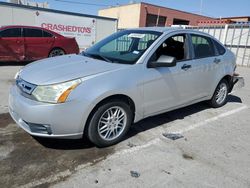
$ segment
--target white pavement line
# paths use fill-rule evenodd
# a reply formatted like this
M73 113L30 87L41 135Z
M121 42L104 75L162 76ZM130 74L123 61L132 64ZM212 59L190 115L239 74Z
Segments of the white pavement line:
M156 138L152 140L143 145L137 146L135 146L131 148L122 150L117 152L112 155L108 156L107 159L113 159L124 155L133 153L140 150L151 146L158 143L160 140L160 138Z
M19 187L21 188L28 188L38 186L42 184L56 182L54 181L60 180L60 179L71 175L73 173L68 170L61 172L55 175L53 175L49 177L43 178L39 180L32 182L29 183L22 186ZM113 159L121 156L126 154L130 154L142 149L146 148L150 146L159 142L160 140L161 139L157 138L150 141L143 145L139 146L135 146L131 148L122 150L117 152L112 155L108 156L105 160L109 159ZM75 170L77 171L87 167L91 166L91 163L86 163L88 164L79 165Z
M182 134L189 131L202 126L209 123L213 122L221 118L227 117L228 116L239 112L243 110L248 108L248 106L246 105L244 105L240 107L223 113L218 115L219 116L216 116L212 118L210 118L196 124L191 125L187 127L185 127L185 128L178 131L174 131L174 133L177 133Z

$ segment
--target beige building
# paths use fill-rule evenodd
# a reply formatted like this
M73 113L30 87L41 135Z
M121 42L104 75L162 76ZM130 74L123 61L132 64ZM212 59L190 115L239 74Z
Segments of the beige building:
M139 3L137 4L131 4L123 6L112 7L100 10L99 9L98 15L101 16L115 18L119 20L118 23L118 27L119 29L134 28L139 27L140 21L140 12L141 4Z
M213 18L200 15L187 12L150 4L142 2L140 3L135 3L124 5L111 7L104 9L99 10L98 15L106 17L114 18L118 19L118 29L122 29L142 27L155 26L160 26L183 25L191 25L195 26L199 24L199 20L209 20L213 19Z

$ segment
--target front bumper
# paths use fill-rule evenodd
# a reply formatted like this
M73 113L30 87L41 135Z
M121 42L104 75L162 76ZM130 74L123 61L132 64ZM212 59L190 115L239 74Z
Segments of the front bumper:
M81 138L83 134L84 125L87 118L86 114L88 104L81 101L70 101L65 103L57 104L51 104L43 103L29 99L21 95L19 89L15 86L13 86L10 91L9 100L9 110L10 114L17 124L23 129L30 134L34 136L44 137L63 138Z

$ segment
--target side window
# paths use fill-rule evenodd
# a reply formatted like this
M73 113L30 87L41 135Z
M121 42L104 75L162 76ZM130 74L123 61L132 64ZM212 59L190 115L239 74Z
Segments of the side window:
M214 46L210 38L204 36L196 35L191 35L192 42L195 54L195 58L204 58L208 57L215 56L215 53Z
M24 28L24 37L42 37L43 35L43 34L42 30L38 29L34 29Z
M219 55L223 55L226 51L224 47L216 41L214 39L213 41L215 46L219 54Z
M7 38L12 37L21 37L21 28L10 28L12 29L7 29L0 32L0 37L9 37Z
M164 55L174 57L179 61L188 59L188 54L186 46L187 46L186 43L187 42L185 34L179 34L171 37L170 37L163 42L153 55L150 60L151 61L157 61L158 58L162 55Z
M53 35L51 33L44 31L43 32L43 37L53 37Z

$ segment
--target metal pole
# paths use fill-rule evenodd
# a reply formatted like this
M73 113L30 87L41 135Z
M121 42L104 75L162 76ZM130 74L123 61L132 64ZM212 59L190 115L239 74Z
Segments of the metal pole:
M202 14L203 4L203 0L201 0L200 3L200 14Z
M216 30L217 29L216 26L214 26L214 30L213 35L215 38Z
M221 26L219 36L219 41L223 42L221 40L221 38L223 26Z
M240 36L239 37L236 53L236 56L237 60L239 59L238 55L241 42L242 35L243 31L243 23L241 26ZM238 61L236 61L238 62L240 61Z
M245 60L246 52L249 39L250 35L250 27L248 27L248 31L247 36L246 43L243 55L242 64L243 65Z
M248 60L247 67L250 67L250 51L249 53Z
M156 25L157 27L159 23L160 10L160 7L158 10L157 20Z
M230 49L231 50L232 50L232 46L234 42L235 31L236 29L236 25L234 25L234 28L231 42Z

